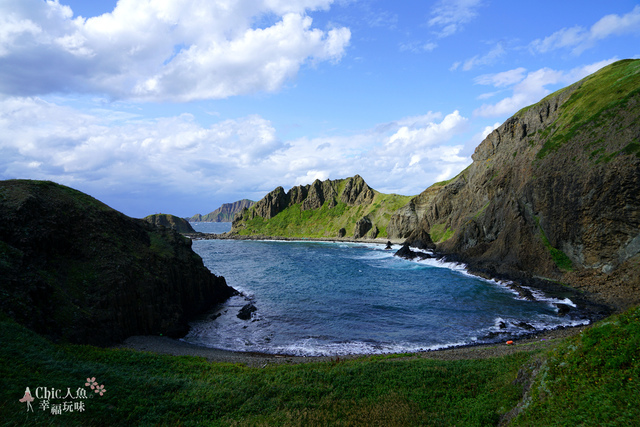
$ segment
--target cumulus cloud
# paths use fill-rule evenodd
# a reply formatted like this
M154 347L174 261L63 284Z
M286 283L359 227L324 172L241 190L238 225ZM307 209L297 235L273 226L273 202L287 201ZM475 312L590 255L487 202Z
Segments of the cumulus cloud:
M312 27L312 20L306 12L328 8L333 0L242 0L228 4L224 0L153 1L120 0L113 12L90 18L74 17L71 9L58 1L22 0L7 0L0 5L0 92L13 95L35 95L54 92L101 92L116 98L183 101L199 99L215 99L261 91L276 91L289 79L295 76L303 64L340 60L350 39L349 28L340 27L325 31ZM268 24L258 25L263 17L271 17Z
M432 8L431 18L428 22L428 26L436 28L438 37L442 38L450 36L461 30L464 25L472 21L477 15L477 10L481 5L481 0L441 0Z
M484 104L473 112L475 116L488 117L495 117L512 115L522 108L537 102L552 92L547 86L560 84L569 85L581 79L605 66L614 62L618 59L614 57L610 59L572 69L568 71L563 71L544 68L526 73L526 69L519 68L495 74L488 74L480 76L475 79L475 84L491 85L495 87L509 87L512 91L512 95L503 99L495 104Z
M636 5L633 10L622 16L615 14L606 15L589 28L578 26L564 28L542 39L537 39L532 42L529 47L532 52L543 53L559 49L571 49L573 54L579 55L584 51L594 46L597 41L613 36L619 36L629 34L640 34L640 5Z
M457 173L470 163L470 159L460 153L464 146L455 143L455 137L466 131L468 120L455 111L446 115L431 112L424 115L404 118L347 136L304 138L282 141L270 121L256 115L221 121L204 127L190 114L148 120L127 114L93 115L33 97L11 97L0 100L0 179L28 177L34 179L47 179L80 188L97 197L108 190L122 199L141 191L149 195L180 194L205 199L222 190L234 196L259 198L277 186L290 186L310 183L315 179L340 178L361 174L375 189L416 195L443 174Z

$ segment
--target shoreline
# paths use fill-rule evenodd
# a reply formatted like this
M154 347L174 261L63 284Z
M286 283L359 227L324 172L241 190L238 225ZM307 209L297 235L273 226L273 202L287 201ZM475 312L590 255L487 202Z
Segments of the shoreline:
M551 347L565 338L577 335L591 325L578 326L542 331L525 336L520 339L512 339L515 344L507 345L505 341L495 343L475 344L421 352L372 354L353 354L337 356L299 356L225 350L199 346L182 341L162 336L133 336L128 338L122 343L110 348L120 348L166 355L181 356L203 357L210 362L217 363L243 364L249 367L258 367L263 368L269 365L330 362L335 362L347 360L377 358L388 358L392 360L403 360L421 358L440 360L480 359L505 356L523 351L532 351Z
M405 242L401 239L379 238L372 239L368 238L357 239L345 237L344 238L334 237L326 237L322 238L310 237L285 237L258 235L248 235L230 234L230 232L220 233L207 233L198 232L194 233L180 233L193 240L249 240L258 241L262 240L269 241L282 241L303 242L307 241L314 242L330 242L382 244L385 245L390 241L392 244L401 245Z

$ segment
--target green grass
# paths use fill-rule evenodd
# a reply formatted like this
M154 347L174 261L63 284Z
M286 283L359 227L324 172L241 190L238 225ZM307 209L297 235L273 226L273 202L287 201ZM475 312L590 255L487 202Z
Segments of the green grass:
M560 108L561 114L554 124L545 130L546 134L542 135L546 140L536 157L541 160L550 153L557 151L560 147L570 140L588 124L595 128L607 125L612 117L619 108L626 108L630 99L640 94L640 60L623 60L610 65L584 79L582 84ZM612 159L601 159L606 162ZM558 95L558 91L550 96ZM522 114L525 110L516 114Z
M640 425L640 341L640 308L636 307L622 314L603 321L576 337L567 340L549 353L547 361L538 374L525 409L515 421L513 425L562 425L625 426Z
M341 228L345 228L347 236L352 236L356 222L366 215L372 220L374 226L378 226L379 232L378 237L387 237L386 230L392 213L409 202L412 196L402 196L394 194L388 194L376 193L372 203L368 205L349 206L344 203L339 203L331 209L327 201L318 209L302 211L300 203L288 207L269 220L260 217L256 217L243 223L242 226L236 224L238 235L259 235L270 236L310 238L338 237L338 233Z
M440 361L406 355L388 355L357 359L292 365L269 365L263 368L208 362L203 358L166 356L123 349L104 349L88 346L54 344L0 315L0 417L5 425L343 425L497 425L501 418L523 399L522 381L515 380L540 365L532 388L514 425L637 425L640 417L640 309L636 307L621 315L611 317L571 339L551 342L546 349L520 352L506 357L474 360ZM107 390L103 397L89 391L91 397L85 400L85 411L54 415L39 408L42 399L35 399L33 413L26 413L26 404L18 401L28 386L33 394L38 386L76 392L91 376ZM49 403L61 403L64 399L54 399Z
M424 359L370 358L333 362L270 366L261 369L228 364L210 363L201 358L164 356L128 350L109 349L72 345L56 345L9 321L2 321L0 333L3 345L0 349L0 410L4 423L42 425L50 422L83 425L194 425L201 423L216 425L414 425L422 424L447 425L458 422L468 425L493 425L521 398L521 387L513 383L520 366L532 356L527 353L496 359L443 362ZM63 390L83 387L87 377L93 377L108 390L104 395L86 399L86 412L54 415L35 406L35 413L26 414L26 404L18 402L28 385L34 394L36 387L45 386Z

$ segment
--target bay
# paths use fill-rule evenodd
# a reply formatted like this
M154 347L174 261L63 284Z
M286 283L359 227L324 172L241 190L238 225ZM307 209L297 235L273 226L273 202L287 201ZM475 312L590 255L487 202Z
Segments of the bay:
M229 285L242 292L201 319L193 322L191 331L183 340L199 345L229 350L312 356L319 355L372 354L429 350L496 340L531 333L531 329L540 330L588 323L587 319L559 316L554 302L572 303L543 298L539 301L522 300L505 285L469 275L462 265L431 260L415 262L392 256L399 246L386 251L384 245L326 242L199 240L193 242L193 247L214 274L224 276ZM250 302L258 309L249 321L237 318L238 311Z

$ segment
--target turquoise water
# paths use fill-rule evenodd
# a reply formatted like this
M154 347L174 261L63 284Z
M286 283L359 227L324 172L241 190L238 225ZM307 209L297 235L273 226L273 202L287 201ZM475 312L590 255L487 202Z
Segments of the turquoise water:
M538 330L588 323L587 319L559 317L553 300L528 301L519 299L515 293L499 283L478 278L465 273L464 266L432 260L413 262L393 256L399 245L391 251L383 249L385 245L312 242L202 240L193 242L193 247L213 273L224 276L230 285L244 294L233 298L203 319L192 323L192 330L184 340L199 345L230 350L302 355L341 355L354 353L365 354L418 351L497 340L530 332L532 327ZM240 320L236 315L242 306L250 302L258 309L250 320ZM221 314L214 321L209 317Z

